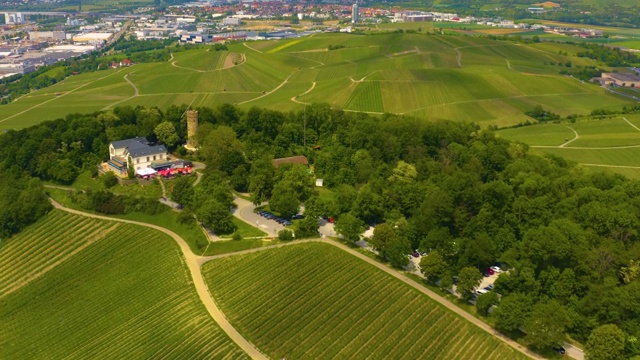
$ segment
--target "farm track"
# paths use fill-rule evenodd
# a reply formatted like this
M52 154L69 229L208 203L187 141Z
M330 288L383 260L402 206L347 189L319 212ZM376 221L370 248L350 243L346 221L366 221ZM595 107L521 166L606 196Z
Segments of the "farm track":
M466 320L512 347L527 356L534 359L544 359L543 357L531 352L516 342L499 333L492 327L475 317L459 308L455 305L436 293L420 285L406 276L392 269L387 266L372 259L345 245L332 240L320 239L310 239L286 243L240 251L232 253L203 257L200 257L201 265L211 260L230 256L253 253L270 249L294 245L307 242L319 242L329 244L334 246L370 264L405 283L436 301L448 309L454 312Z
M263 52L252 47L246 44L248 43L244 42L243 45L247 48L254 51L259 53L263 53Z
M81 216L97 219L132 224L154 229L162 232L170 236L177 243L181 250L186 264L189 269L195 287L199 297L209 313L222 329L240 348L246 352L248 356L254 359L269 359L263 354L257 348L242 336L229 322L221 311L217 306L209 292L200 270L201 258L193 253L184 239L172 231L156 225L137 221L114 218L87 213L72 209L66 208L51 198L50 200L53 206L57 209Z
M576 130L571 127L567 126L564 127L566 127L574 132L575 136L574 138L560 145L559 146L559 147L564 148L564 147L572 142L577 141L575 140L579 139L579 135Z
M134 72L132 72L127 74L123 77L125 81L131 85L134 90L134 95L133 95L129 97L118 101L114 103L109 105L102 109L103 111L108 109L121 103L127 101L136 97L140 96L138 87L130 80L128 79L128 75L129 75Z
M293 75L295 73L292 73L280 84L277 87L270 91L262 95L255 98L240 102L235 104L236 105L240 105L258 100L267 96L275 92L284 86Z
M291 98L291 101L301 104L305 105L309 105L311 103L307 103L297 100L298 97L303 96L309 93L315 88L316 84L316 83L314 80L311 87L303 93L299 95L295 96Z
M622 117L622 119L635 129L639 131L640 131L640 128L639 128L629 121L624 117Z

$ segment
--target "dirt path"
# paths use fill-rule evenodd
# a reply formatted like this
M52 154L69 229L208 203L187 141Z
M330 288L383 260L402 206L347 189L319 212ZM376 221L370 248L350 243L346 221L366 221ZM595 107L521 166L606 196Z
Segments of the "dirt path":
M134 91L134 95L118 101L109 105L102 109L103 110L108 110L108 109L117 105L121 103L129 100L136 97L140 96L139 91L137 87L132 81L128 79L128 75L129 75L134 72L132 72L127 74L123 77L125 81L126 81L133 87Z
M164 182L161 178L162 177L157 177L159 183L160 183L162 191L162 197L165 198L166 198L167 194L166 192L166 188Z
M263 53L263 52L259 50L249 46L245 41L243 44L243 45L249 49L259 53Z
M315 87L316 86L316 82L314 80L311 87L303 93L299 95L292 97L290 100L297 103L305 105L309 105L311 103L308 103L297 100L298 97L303 96L307 94L312 91Z
M134 89L134 93L133 97L139 96L139 90L135 84L130 80L128 78L129 75L133 73L133 72L125 75L124 78L133 88Z
M265 97L275 92L284 86L292 76L294 74L290 74L284 81L271 91L267 92L262 95L255 98L244 101L237 103L236 104L236 105L240 105L254 101Z
M624 117L621 118L631 126L637 130L640 131L640 128L639 128L629 121Z
M558 146L561 148L562 148L578 139L579 139L579 135L576 130L571 127L567 126L565 126L574 132L575 136L574 138Z
M211 316L227 335L250 357L254 359L266 360L268 357L262 353L252 344L241 335L229 322L221 311L217 306L209 292L201 272L200 267L201 257L192 253L186 241L174 232L162 227L155 225L137 221L113 218L87 213L80 211L67 208L58 203L54 200L50 199L51 203L57 209L78 215L98 219L126 223L151 228L162 232L168 235L176 241L183 254L185 262L191 274L196 291L200 299Z
M490 334L527 356L534 359L544 359L544 358L530 351L516 342L499 333L493 328L484 322L466 312L438 294L419 284L403 274L391 268L384 264L378 262L343 244L332 240L320 239L309 239L280 244L230 253L199 258L202 264L214 259L230 256L253 253L270 249L293 245L307 242L319 242L332 245L354 256L387 273L426 295L480 328Z

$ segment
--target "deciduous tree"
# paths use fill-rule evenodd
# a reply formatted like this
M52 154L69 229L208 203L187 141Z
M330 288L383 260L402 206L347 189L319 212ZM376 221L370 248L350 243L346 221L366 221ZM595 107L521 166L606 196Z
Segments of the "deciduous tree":
M335 223L335 229L337 233L343 236L345 240L354 243L359 240L362 233L364 229L364 223L359 219L350 214L343 214Z
M585 354L587 360L619 360L624 359L625 340L626 336L624 332L614 324L607 324L598 327L591 332L586 345Z
M465 299L471 299L475 289L479 285L481 280L483 276L477 268L473 267L465 267L459 272L458 277L457 292Z

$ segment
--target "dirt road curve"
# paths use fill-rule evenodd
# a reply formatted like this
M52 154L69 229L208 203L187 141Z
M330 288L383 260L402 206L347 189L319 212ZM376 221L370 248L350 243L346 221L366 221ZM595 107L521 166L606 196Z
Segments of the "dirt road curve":
M200 257L192 253L187 243L177 234L167 229L151 224L136 221L106 217L66 208L52 199L50 199L51 203L57 209L82 216L111 221L133 224L150 228L163 232L173 238L179 246L184 256L187 265L192 276L193 282L199 297L209 313L227 335L243 350L253 359L268 359L268 357L262 353L252 344L241 335L229 322L213 300L209 292L200 270Z

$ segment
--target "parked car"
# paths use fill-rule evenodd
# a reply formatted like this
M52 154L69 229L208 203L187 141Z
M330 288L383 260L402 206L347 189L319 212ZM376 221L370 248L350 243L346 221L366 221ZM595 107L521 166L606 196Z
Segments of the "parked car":
M490 284L486 287L485 288L485 289L492 290L494 289L494 284Z
M416 251L412 253L412 256L415 258L419 258L420 256L420 254Z
M291 226L292 224L292 222L288 220L285 219L282 223L284 226Z
M500 267L496 266L492 266L490 269L494 271L496 273L501 273L502 271Z
M456 285L458 284L458 278L459 280L458 276L453 276L452 279L453 284Z
M492 275L488 272L486 270L483 274L484 277L489 277Z
M481 295L479 294L484 294L488 292L488 290L484 289L480 289L476 291L476 294Z
M491 268L489 268L485 271L491 275L494 275L495 273L495 271Z
M567 352L566 351L564 347L558 346L560 347L555 347L552 349L558 353L558 354L563 355Z
M293 216L292 215L292 220L297 220L305 218L303 217L305 216L301 214L297 214Z

